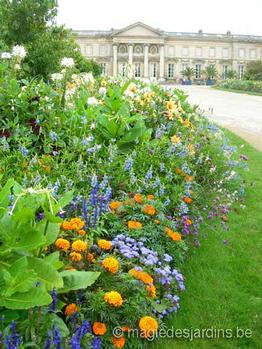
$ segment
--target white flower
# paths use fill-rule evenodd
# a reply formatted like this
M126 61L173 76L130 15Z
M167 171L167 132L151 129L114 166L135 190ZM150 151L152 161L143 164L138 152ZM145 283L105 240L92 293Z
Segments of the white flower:
M64 57L61 61L61 66L68 68L72 68L75 65L74 60L73 58Z
M54 73L51 75L51 79L54 81L61 81L63 78L63 74L59 73Z
M20 70L21 68L20 64L15 64L14 67L15 70Z
M14 46L12 52L12 56L22 59L24 59L26 56L26 51L24 47L19 45L15 45L17 46Z
M95 80L91 71L90 73L86 73L82 74L82 79L84 83L92 83L92 85L95 81Z
M106 90L107 91L105 87L100 87L99 92L100 95L104 96L106 94Z
M1 58L4 59L10 59L12 57L11 53L7 52L3 52L1 55Z
M98 100L94 97L89 97L87 101L87 104L91 106L92 105L97 105L98 104Z

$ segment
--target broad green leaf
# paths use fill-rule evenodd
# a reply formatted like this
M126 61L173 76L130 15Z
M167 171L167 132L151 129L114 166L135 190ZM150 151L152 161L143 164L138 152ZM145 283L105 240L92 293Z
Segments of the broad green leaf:
M38 231L33 229L33 228L28 225L28 227L24 226L22 231L21 232L19 237L20 239L13 246L9 246L14 250L19 251L30 251L42 246L46 243L46 239L41 232Z
M46 288L50 290L54 288L55 287L58 289L62 287L63 287L63 280L61 276L51 264L44 260L38 258L32 257L27 257L28 261L28 268L32 269L37 275L38 280L43 283L46 287Z
M59 251L55 251L57 252L54 252L50 254L45 257L45 261L46 261L50 264L57 270L61 269L64 265L65 264L61 261L60 260L60 255Z
M65 337L69 335L69 330L64 322L60 317L53 313L49 313L45 319L49 324L51 324L60 330L62 337Z
M64 285L62 289L57 292L61 293L65 293L68 292L72 290L85 289L93 284L101 274L100 272L95 272L77 271L67 270L69 271L64 271L59 274L63 277Z
M8 309L12 309L16 310L23 309L28 309L37 306L42 306L50 304L52 302L52 298L49 293L42 288L41 288L36 287L25 293L16 293L9 297L0 298L1 307L2 306Z
M7 208L8 205L10 200L9 201L9 197L11 189L15 183L14 179L9 179L0 192L0 207Z
M54 212L55 214L58 213L61 208L63 208L71 202L73 198L74 192L74 190L70 190L72 191L67 191L59 200L57 204L54 205Z

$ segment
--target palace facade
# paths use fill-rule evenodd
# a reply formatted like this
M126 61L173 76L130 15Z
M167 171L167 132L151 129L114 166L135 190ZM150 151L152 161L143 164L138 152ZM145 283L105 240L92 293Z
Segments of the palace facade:
M83 53L86 57L94 59L101 64L103 74L111 76L132 74L136 77L151 78L155 78L172 82L177 81L182 78L182 71L188 67L194 68L196 81L203 79L203 70L210 65L214 65L222 78L226 76L228 70L232 69L236 71L240 79L243 76L246 64L250 61L262 59L262 36L240 35L234 35L229 31L225 34L206 34L200 30L198 33L168 32L153 28L143 23L139 22L119 30L99 31L86 30L82 31L76 31L77 39Z

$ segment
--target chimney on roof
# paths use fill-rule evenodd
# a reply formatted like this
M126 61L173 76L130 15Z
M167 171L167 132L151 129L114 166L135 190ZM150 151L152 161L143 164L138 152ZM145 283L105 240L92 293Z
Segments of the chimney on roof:
M227 36L230 36L231 35L231 31L229 29L227 32Z
M203 34L203 30L201 29L197 32L201 35Z

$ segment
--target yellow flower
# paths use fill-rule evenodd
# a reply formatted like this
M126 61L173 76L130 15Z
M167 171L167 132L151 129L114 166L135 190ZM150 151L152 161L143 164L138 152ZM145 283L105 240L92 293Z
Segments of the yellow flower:
M171 229L167 227L166 226L165 231L170 238L175 241L180 241L182 238L181 234L177 232L175 232Z
M128 228L131 229L135 230L136 229L140 229L142 228L142 224L140 222L134 221L128 221Z
M88 246L87 243L81 240L77 240L73 242L72 245L72 249L77 252L84 252L86 251Z
M125 343L126 342L125 337L121 336L122 337L117 337L113 336L112 339L113 344L115 348L120 349L122 349L124 347Z
M170 111L174 111L178 108L177 107L175 103L173 100L170 100L166 102L166 108Z
M146 289L148 293L149 297L154 298L156 297L156 287L153 285L149 285L145 287L147 288Z
M105 292L104 299L109 305L116 307L120 307L123 303L123 300L121 294L115 291L111 291L106 293Z
M70 255L71 260L77 262L81 261L82 259L82 255L79 253L75 252L71 252Z
M122 204L120 201L114 201L110 203L109 206L111 210L115 210L119 208Z
M98 322L94 322L93 327L93 331L95 335L101 335L99 336L103 335L107 332L107 328L105 323Z
M105 258L102 262L102 266L108 271L114 274L118 272L119 266L119 262L113 257L109 257Z
M149 205L145 205L143 208L143 212L151 216L155 215L156 214L156 210L153 206Z
M141 318L139 322L139 327L141 331L141 337L142 337L146 338L151 337L157 332L158 328L158 324L157 320L152 317L148 316L145 316Z
M79 311L79 307L74 303L70 303L72 304L67 305L65 309L65 314L68 316L70 316Z
M146 272L134 269L131 269L129 272L129 274L136 278L136 279L141 281L146 284L153 284L153 278Z
M182 122L183 124L186 128L190 127L191 124L189 120L187 120L189 119L185 120Z
M177 144L181 142L181 138L175 135L171 137L171 141L173 144Z
M95 259L94 255L92 253L88 253L86 258L88 262L92 263Z
M83 236L86 234L86 231L82 229L81 228L78 232L77 230L77 234Z
M192 144L188 144L187 149L190 155L194 155L195 153L195 146Z
M60 238L56 240L55 245L57 249L58 247L58 249L66 251L67 250L70 248L70 242L68 240L61 238Z
M154 200L154 195L150 194L148 194L147 197L147 199L151 201L152 200Z
M98 247L103 250L110 250L112 247L112 243L109 241L104 239L100 239L98 242Z

